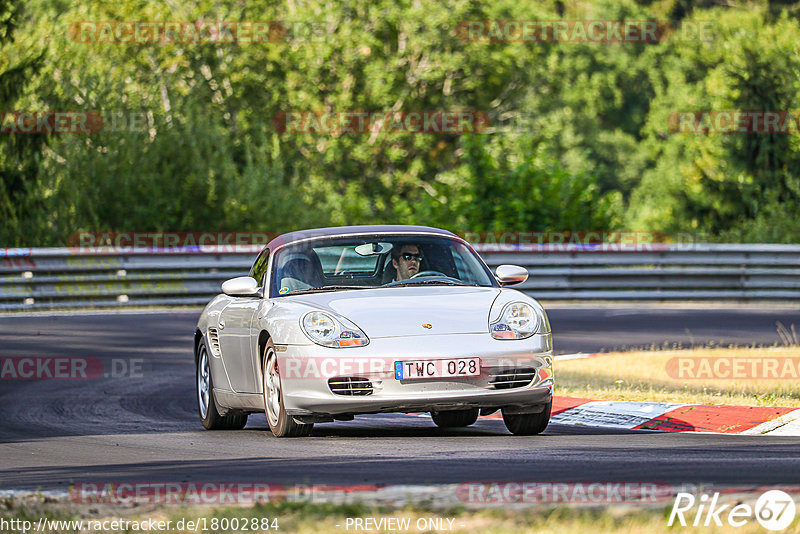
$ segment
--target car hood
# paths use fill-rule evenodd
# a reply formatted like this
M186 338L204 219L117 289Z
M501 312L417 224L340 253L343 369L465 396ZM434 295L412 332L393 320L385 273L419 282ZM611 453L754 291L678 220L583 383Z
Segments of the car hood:
M499 288L483 287L426 286L340 291L284 297L311 307L331 311L352 321L370 338L467 333L487 333L490 307L500 292ZM429 329L422 325L430 325Z

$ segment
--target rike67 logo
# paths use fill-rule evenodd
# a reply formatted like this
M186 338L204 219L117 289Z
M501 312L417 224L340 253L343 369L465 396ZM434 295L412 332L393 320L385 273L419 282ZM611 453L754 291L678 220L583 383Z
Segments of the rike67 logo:
M678 493L668 520L668 526L672 526L677 521L682 526L690 525L707 527L713 525L722 527L725 523L732 527L740 527L746 525L753 517L762 527L773 531L784 530L791 524L795 517L796 507L794 500L788 493L780 490L770 490L760 495L753 506L746 503L739 503L734 506L730 503L723 504L719 503L720 493L716 491L710 498L706 493L697 498L689 493Z

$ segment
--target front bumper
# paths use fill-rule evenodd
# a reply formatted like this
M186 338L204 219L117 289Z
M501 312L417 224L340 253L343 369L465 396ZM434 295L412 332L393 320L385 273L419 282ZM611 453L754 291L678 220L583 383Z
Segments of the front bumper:
M496 340L487 334L428 335L372 339L366 347L335 349L312 345L277 345L284 404L289 415L336 415L366 413L424 411L470 408L512 408L520 413L538 411L552 399L553 379L551 334L539 334L524 340ZM480 376L473 377L396 380L394 374L394 361L453 359L480 357ZM342 377L359 378L360 384L369 383L369 391L358 394L336 394L332 390L328 380ZM523 369L525 380L497 386L497 376L512 373Z

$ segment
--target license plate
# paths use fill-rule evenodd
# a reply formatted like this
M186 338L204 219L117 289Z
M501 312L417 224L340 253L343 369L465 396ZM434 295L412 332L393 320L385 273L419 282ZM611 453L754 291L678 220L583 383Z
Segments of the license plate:
M480 376L480 358L467 358L464 359L422 360L410 361L394 361L395 379L399 380L408 379L417 379L459 377Z

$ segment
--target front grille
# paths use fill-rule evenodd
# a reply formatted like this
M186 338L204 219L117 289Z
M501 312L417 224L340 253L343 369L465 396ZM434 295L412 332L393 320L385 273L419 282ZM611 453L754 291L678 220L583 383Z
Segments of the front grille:
M363 396L370 395L374 392L374 387L370 380L362 377L335 377L328 380L329 387L332 393L339 395L356 396Z
M536 375L536 369L532 368L515 368L511 369L501 369L489 374L489 385L495 389L506 389L517 388L526 386L533 381Z
M218 331L216 328L208 328L208 335L210 346L210 350L214 356L220 356L221 354L220 346L219 342Z

